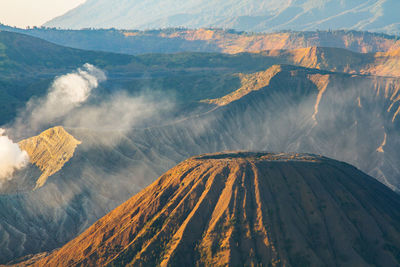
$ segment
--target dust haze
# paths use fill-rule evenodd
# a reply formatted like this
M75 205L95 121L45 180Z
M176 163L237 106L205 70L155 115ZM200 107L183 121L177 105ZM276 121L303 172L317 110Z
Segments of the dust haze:
M61 125L68 129L85 129L93 131L113 131L121 133L128 132L137 125L147 121L154 121L162 113L172 109L174 105L174 101L158 92L147 91L136 95L131 95L122 90L106 95L97 95L96 89L107 80L106 73L93 65L87 63L70 73L55 78L46 95L42 97L29 100L24 109L20 110L14 123L7 126L7 130L14 139L18 140L36 135L53 126ZM29 161L27 153L20 150L18 144L11 140L11 137L1 136L0 160L1 164L0 179L11 179L14 170L24 168ZM103 138L102 140L109 145L117 145Z

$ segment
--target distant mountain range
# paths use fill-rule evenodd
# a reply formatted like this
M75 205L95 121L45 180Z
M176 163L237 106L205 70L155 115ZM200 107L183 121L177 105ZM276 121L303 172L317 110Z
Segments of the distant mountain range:
M397 34L400 30L400 22L398 14L400 7L400 2L396 0L346 0L342 1L332 0L266 0L262 1L250 0L243 1L239 0L230 0L226 1L216 0L205 1L189 0L168 0L164 1L156 0L141 1L137 0L88 0L83 4L61 16L54 19L44 24L45 26L69 29L96 28L149 29L171 27L187 27L191 28L212 27L230 28L240 30L260 32L269 32L283 30L349 29L364 30Z
M104 29L96 30L63 30L52 28L39 28L21 29L0 24L0 30L22 33L43 39L64 46L81 49L111 52L135 55L147 53L207 52L221 52L225 53L256 52L265 50L306 48L311 46L343 48L356 52L366 53L371 52L386 52L400 47L400 42L396 36L379 33L364 32L351 30L319 31L312 31L302 32L290 31L271 33L254 33L240 32L233 30L211 29L180 29L174 28L159 30L147 30L149 31Z

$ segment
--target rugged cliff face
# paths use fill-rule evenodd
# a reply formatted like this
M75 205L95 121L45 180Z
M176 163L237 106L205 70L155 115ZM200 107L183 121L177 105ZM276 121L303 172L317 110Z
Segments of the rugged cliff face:
M238 100L251 92L256 91L268 86L271 80L276 74L282 70L281 66L275 65L265 71L249 74L239 74L238 76L241 82L241 87L229 94L217 99L205 100L201 101L203 102L220 106L224 106L234 101Z
M61 246L91 225L95 221L100 218L151 182L147 175L157 177L165 168L164 163L160 165L156 162L150 162L135 146L129 139L118 133L112 133L101 135L85 130L83 134L76 130L57 127L48 130L38 136L27 139L21 142L30 149L32 163L26 168L16 172L13 178L1 188L0 197L0 262L3 264L27 254L51 250ZM45 184L33 191L37 183L39 177L43 177L47 170L55 171L47 180ZM43 173L38 166L45 166ZM78 146L78 140L83 140Z
M387 35L380 35L372 33L351 31L321 31L297 32L261 33L257 34L241 33L216 29L200 29L192 30L189 29L185 30L176 30L170 34L167 30L159 33L160 37L172 39L179 39L195 42L203 41L211 45L206 48L211 49L214 47L219 48L221 52L227 53L256 52L266 50L282 50L280 49L290 50L311 47L315 46L320 47L345 48L351 51L363 53L376 52L386 52L397 48L400 44L395 38L391 38ZM124 31L123 34L128 37L139 41L141 36L147 34L144 32L134 32ZM154 32L152 35L157 36Z
M339 48L319 47L309 47L291 50L273 50L262 52L260 54L277 59L277 61L288 64L310 68L355 74L372 75L379 76L400 77L400 57L398 49L387 52L372 53L364 54L356 53Z
M199 156L186 160L170 170L148 187L98 221L86 231L60 249L41 259L36 258L23 264L39 266L114 266L194 266L198 265L215 266L242 266L246 265L281 266L364 266L368 265L395 266L399 264L400 236L399 226L400 212L400 197L385 186L350 165L311 154L285 154L241 152L226 152Z
M19 146L28 153L31 163L37 166L43 174L37 179L35 189L42 187L50 176L61 170L64 165L72 158L76 148L81 142L77 140L72 136L62 127L58 126L45 131L39 135L19 142Z

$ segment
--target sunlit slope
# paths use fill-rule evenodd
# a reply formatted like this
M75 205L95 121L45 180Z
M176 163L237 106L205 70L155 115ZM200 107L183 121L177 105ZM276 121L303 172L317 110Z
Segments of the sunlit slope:
M288 64L331 71L369 75L400 77L400 59L399 48L388 52L361 54L338 48L318 47L309 47L305 48L292 50L273 50L264 52L264 54L272 57L279 58L282 62L286 62Z
M72 136L62 127L58 126L47 130L39 135L19 142L20 148L28 153L31 163L36 165L42 172L42 174L36 182L35 189L42 187L48 178L49 177L59 171L72 157L76 148L81 142L77 140Z
M400 175L398 170L399 146L398 134L399 128L399 79L346 74L289 66L276 66L259 72L236 74L239 81L231 90L239 92L232 98L229 93L214 100L225 104L203 103L193 104L181 110L179 120L169 119L145 128L138 127L127 132L117 131L100 131L66 128L67 132L83 143L77 146L72 158L37 191L31 191L41 173L39 169L27 169L18 172L12 181L29 181L34 185L26 190L3 192L0 197L1 213L0 228L1 256L2 262L27 254L50 250L63 245L109 211L152 182L157 177L180 161L197 154L237 149L276 151L295 151L321 154L352 164L395 190L400 187Z
M28 254L49 251L61 246L91 225L95 221L136 193L152 181L147 177L156 177L170 165L176 163L170 159L151 161L148 155L139 150L140 145L135 144L127 137L119 133L101 133L84 130L64 129L69 135L59 129L64 138L54 133L54 129L50 129L35 137L26 140L36 141L37 146L31 146L33 159L41 166L46 168L43 172L34 164L15 173L11 180L1 188L0 195L0 263L4 264L12 260ZM39 177L43 177L47 170L54 170L62 168L50 176L42 187L32 190L36 186ZM81 142L73 152L73 147L77 144L77 139ZM63 156L73 156L61 166L67 158ZM45 144L50 144L47 150ZM54 153L50 156L50 151Z
M356 52L366 53L371 52L384 52L394 49L400 45L397 39L392 36L367 32L349 31L313 31L299 32L289 31L273 33L263 33L255 34L217 29L211 29L181 30L177 29L171 32L165 30L160 32L159 36L170 39L181 39L193 42L197 42L202 41L219 48L221 52L228 53L251 52L256 52L266 50L284 49L289 50L315 46L320 47L344 48ZM147 32L131 32L127 31L122 33L126 36L139 41L139 37Z
M247 265L280 266L318 265L331 266L364 266L368 265L395 266L399 264L398 252L400 248L399 218L400 197L385 186L350 165L318 156L306 154L278 154L242 152L210 154L188 159L171 169L148 187L98 221L86 231L60 249L33 264L37 266L197 266L243 266Z
M119 61L102 65L107 72L109 79L97 93L96 97L107 99L106 92L123 88L132 93L137 93L144 88L160 90L168 96L176 96L178 110L165 120L155 118L145 127L138 126L130 131L106 131L81 128L66 128L67 132L82 143L76 147L72 157L36 191L32 191L41 172L35 164L17 172L10 187L1 189L0 202L0 259L2 263L26 254L48 251L61 246L83 231L95 221L150 183L157 177L180 161L197 154L233 149L312 152L325 155L351 163L395 190L399 188L398 154L399 108L399 78L368 76L342 73L341 53L348 53L340 49L339 55L322 48L311 48L292 52L284 51L234 54L185 53L170 55L144 55L131 58L130 64ZM10 93L16 99L28 100L30 96L44 93L56 75L66 74L68 67L62 66L53 72L27 73L24 79L7 80L1 83L3 93ZM270 68L275 64L290 62L296 55L300 64L318 68L336 68L336 73L322 70L280 65ZM351 54L349 65L356 66L361 55ZM225 104L203 103L213 99L218 102L222 99ZM376 54L368 54L368 60L375 60ZM84 52L78 62L85 62L86 57ZM24 36L27 44L35 39ZM390 57L397 56L396 52L391 52ZM22 77L25 72L15 71ZM99 58L97 53L93 53L95 58ZM319 60L314 62L313 55Z
M217 151L227 149L261 149L273 151L302 151L322 154L351 163L393 188L397 188L400 182L396 164L393 160L399 156L394 147L398 146L397 130L399 126L399 78L383 78L333 73L288 66L275 66L265 71L252 74L240 75L241 83L236 91L220 98L202 101L210 104L212 111L161 127L152 127L142 130L138 130L133 138L142 145L144 140L147 148L156 151L150 144L163 143L162 154L175 155L188 155L210 151Z

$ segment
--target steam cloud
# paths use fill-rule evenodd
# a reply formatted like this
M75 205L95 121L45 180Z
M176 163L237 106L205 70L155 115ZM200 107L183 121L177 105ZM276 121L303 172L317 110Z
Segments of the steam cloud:
M15 170L20 169L26 166L29 161L29 157L26 151L21 150L18 144L14 143L9 137L3 135L5 132L5 130L0 128L0 187L3 182L10 178Z
M92 90L100 84L98 83L106 80L106 76L104 72L90 64L86 63L82 67L71 73L58 77L52 84L46 97L38 99L32 99L28 102L25 110L18 119L16 124L19 132L25 132L27 125L30 125L31 129L36 132L41 128L61 118L86 101L90 95Z
M137 96L130 96L126 93L118 93L111 96L104 102L84 106L76 110L67 116L63 122L63 125L73 128L85 128L95 130L117 130L121 132L128 131L133 127L142 123L149 119L153 119L163 111L170 109L172 106L172 102L164 98L160 99L153 95L148 94L144 94Z
M98 86L99 82L106 80L105 73L90 64L85 64L80 68L73 72L56 78L45 97L37 99L31 99L27 104L25 109L19 115L15 123L9 130L15 134L20 135L31 135L43 127L65 116L75 108L79 106L87 100L92 90ZM15 170L21 169L27 165L29 161L29 157L26 151L22 151L17 143L14 143L9 137L4 135L5 130L0 127L0 187L6 180L10 180Z
M171 109L173 101L171 101L164 95L161 96L154 92L133 96L126 93L116 93L93 103L87 103L89 98L92 94L94 89L98 87L99 83L107 79L104 72L90 64L87 63L82 67L71 73L56 78L51 86L47 95L38 99L33 98L27 104L26 108L19 114L15 124L11 127L14 133L19 136L29 136L37 134L41 131L57 124L72 128L85 128L95 130L114 130L123 131L131 129L133 126L155 117L163 111Z
M80 68L68 74L56 78L45 96L29 100L25 108L20 111L15 123L7 128L11 135L25 138L38 134L42 131L57 124L72 128L81 128L95 130L115 130L120 132L129 131L133 126L160 118L159 114L171 109L173 101L154 92L142 94L138 96L132 96L125 92L116 93L93 103L87 101L99 84L107 79L105 72L87 63ZM9 179L15 170L23 168L28 163L29 158L26 152L20 150L19 146L6 136L1 136L5 130L0 130L0 178Z

